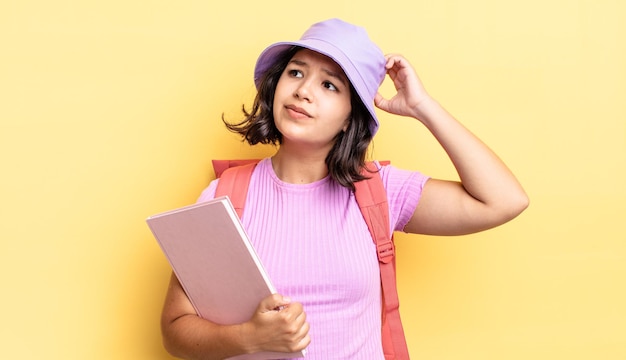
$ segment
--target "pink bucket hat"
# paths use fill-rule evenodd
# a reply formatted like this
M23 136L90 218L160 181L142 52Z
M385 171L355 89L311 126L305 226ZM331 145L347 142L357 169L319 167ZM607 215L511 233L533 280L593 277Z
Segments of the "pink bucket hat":
M262 52L257 61L254 74L254 80L258 89L263 75L275 62L279 56L293 46L303 47L325 55L334 60L343 70L365 106L371 115L373 120L369 125L372 136L377 132L379 125L374 106L374 98L386 74L384 53L369 38L364 28L350 24L338 19L330 19L312 25L302 36L299 41L279 42L271 45Z

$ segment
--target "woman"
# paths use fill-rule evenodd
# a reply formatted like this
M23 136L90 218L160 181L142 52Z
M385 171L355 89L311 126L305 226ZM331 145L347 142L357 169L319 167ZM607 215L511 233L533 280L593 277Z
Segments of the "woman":
M191 359L217 359L261 351L291 352L307 348L307 359L383 359L380 335L381 294L376 251L353 195L354 183L363 179L361 173L367 149L379 125L373 105L386 112L419 120L426 126L448 154L458 172L460 182L432 179L419 173L383 165L379 172L385 186L390 207L391 231L436 235L460 235L488 229L511 220L528 206L527 196L515 177L494 153L443 109L425 90L409 62L399 54L383 55L362 28L334 19L314 24L299 41L273 44L260 55L255 70L255 81L258 91L253 107L242 122L226 125L230 130L240 133L249 144L270 143L279 145L275 155L260 162L253 173L242 221L279 293L262 300L252 318L243 324L221 326L198 317L176 277L172 276L162 315L162 328L166 349L174 355ZM388 100L377 91L387 73L398 93ZM215 195L216 179L203 193L199 201L210 199Z

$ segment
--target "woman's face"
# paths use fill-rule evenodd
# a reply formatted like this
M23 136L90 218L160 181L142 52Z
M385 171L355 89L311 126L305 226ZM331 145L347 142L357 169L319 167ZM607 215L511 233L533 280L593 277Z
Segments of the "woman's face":
M276 87L273 105L273 114L276 127L282 135L282 146L289 144L319 148L332 148L336 134L347 129L351 111L350 84L342 69L331 59L319 53L304 49L297 52L288 63L280 78Z

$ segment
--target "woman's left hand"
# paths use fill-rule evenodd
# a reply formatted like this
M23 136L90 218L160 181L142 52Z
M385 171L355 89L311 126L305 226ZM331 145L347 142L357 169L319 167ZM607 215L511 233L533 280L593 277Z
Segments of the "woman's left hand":
M393 82L397 93L390 99L386 99L379 93L376 94L374 101L376 106L382 110L397 115L414 117L420 119L420 104L427 102L430 98L418 76L408 60L401 55L397 54L389 54L385 56L387 61L385 67L390 78Z

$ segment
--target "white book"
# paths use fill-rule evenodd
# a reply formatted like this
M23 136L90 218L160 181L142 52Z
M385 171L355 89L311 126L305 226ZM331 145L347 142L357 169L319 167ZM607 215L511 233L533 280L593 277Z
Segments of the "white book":
M249 321L261 300L276 292L228 197L224 196L208 201L157 214L148 218L147 223L191 302L199 316L215 323L224 325L237 324ZM257 354L237 356L231 359L278 359L303 357L305 351L294 353L266 352Z

